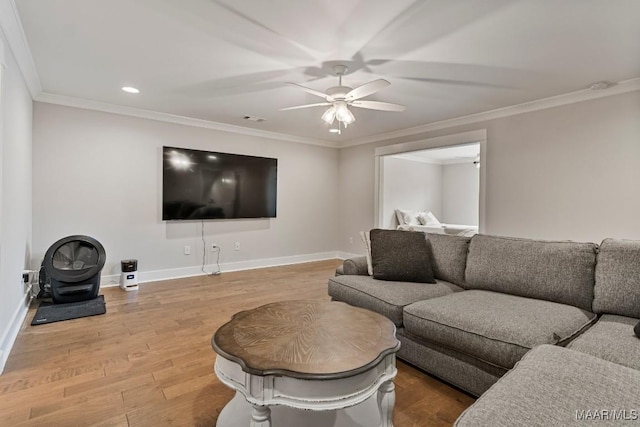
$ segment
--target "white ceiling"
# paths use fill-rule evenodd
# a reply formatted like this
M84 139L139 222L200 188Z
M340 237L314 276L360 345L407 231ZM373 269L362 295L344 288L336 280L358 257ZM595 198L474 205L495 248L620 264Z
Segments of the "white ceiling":
M15 0L44 92L310 138L345 142L579 90L598 80L617 82L640 77L640 0L393 0L135 0ZM380 77L391 81L391 86L366 99L400 103L409 107L402 113L353 109L357 122L340 135L331 134L320 118L323 108L279 112L280 108L322 100L284 83L293 81L322 91L337 84L331 66L338 63L350 66L344 84L354 87ZM133 96L119 90L124 85L139 87L141 93ZM246 114L267 119L259 123L242 120Z

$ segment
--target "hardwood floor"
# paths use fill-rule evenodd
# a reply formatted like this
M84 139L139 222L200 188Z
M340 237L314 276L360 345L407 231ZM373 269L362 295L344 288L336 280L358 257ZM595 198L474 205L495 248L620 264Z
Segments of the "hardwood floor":
M102 288L107 305L107 315L85 318L33 327L29 326L36 308L31 308L0 379L0 426L214 426L219 412L234 394L218 381L213 371L215 356L210 344L211 335L236 312L271 302L295 299L312 299L327 300L327 281L340 261L334 260L303 264L165 281L140 285L140 290L126 293L118 288ZM451 425L463 410L473 402L473 398L398 360L394 422L396 427Z

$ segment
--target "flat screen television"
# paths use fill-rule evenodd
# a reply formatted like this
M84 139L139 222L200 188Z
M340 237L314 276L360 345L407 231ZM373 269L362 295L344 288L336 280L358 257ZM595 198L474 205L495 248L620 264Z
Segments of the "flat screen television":
M162 220L236 219L245 218L276 218L277 182L277 159L188 149L164 146L163 154Z

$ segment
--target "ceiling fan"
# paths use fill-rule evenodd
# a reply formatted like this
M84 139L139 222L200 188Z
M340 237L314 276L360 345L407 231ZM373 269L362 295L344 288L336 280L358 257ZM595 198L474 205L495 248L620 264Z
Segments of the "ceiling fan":
M355 121L355 118L349 109L350 106L360 108L384 111L391 111L400 112L405 110L406 106L387 102L360 100L390 85L389 81L382 79L378 79L364 84L354 89L350 87L342 85L342 78L348 68L344 65L335 65L333 69L339 80L338 86L328 88L325 93L294 83L289 84L300 88L309 93L325 99L325 102L282 108L281 111L323 106L329 107L322 116L322 120L331 125L337 119L339 127L330 129L330 131L340 134L342 126L346 127Z

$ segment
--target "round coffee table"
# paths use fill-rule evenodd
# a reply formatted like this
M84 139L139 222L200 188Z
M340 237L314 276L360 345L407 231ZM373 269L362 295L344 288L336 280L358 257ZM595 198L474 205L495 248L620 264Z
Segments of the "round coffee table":
M236 391L235 397L224 407L219 416L217 426L270 427L273 418L274 426L319 427L376 426L391 427L395 396L393 380L396 376L395 353L399 350L400 342L395 338L395 325L383 316L365 309L353 307L340 302L310 301L277 302L235 314L230 321L218 329L212 339L212 345L218 356L215 363L215 372L221 382Z

